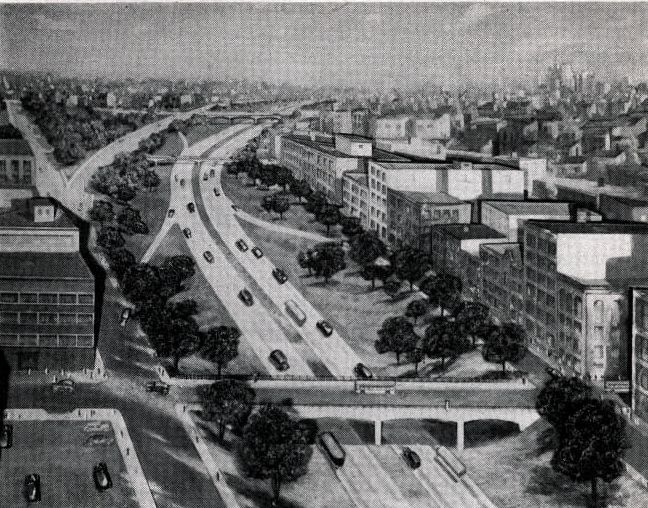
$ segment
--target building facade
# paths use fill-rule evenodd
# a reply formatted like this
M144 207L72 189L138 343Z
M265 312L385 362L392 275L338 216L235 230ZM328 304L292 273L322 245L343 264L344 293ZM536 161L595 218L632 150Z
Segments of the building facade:
M363 172L355 172L351 171L343 174L342 182L343 196L343 208L342 212L346 215L352 217L356 217L360 219L361 226L365 229L369 228L368 213L368 200L369 192L367 175Z
M641 287L631 289L632 312L631 351L631 374L630 378L631 388L631 399L632 409L635 414L644 420L648 422L648 288Z
M500 322L514 322L520 325L524 325L524 301L523 297L524 277L524 270L521 245L517 242L509 243L485 243L480 245L479 250L482 271L481 292L482 300L490 309L491 315Z
M565 202L549 201L482 201L480 205L480 218L482 223L503 234L513 242L520 242L519 231L523 222L530 219L545 220L568 220L572 217L570 204Z

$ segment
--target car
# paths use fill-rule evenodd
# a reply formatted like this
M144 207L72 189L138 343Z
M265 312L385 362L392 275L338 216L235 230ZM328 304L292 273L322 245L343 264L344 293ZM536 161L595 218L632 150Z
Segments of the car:
M72 379L66 378L52 383L52 391L55 393L60 392L73 393L75 390L75 383Z
M236 247L242 252L246 252L248 249L248 247L246 243L243 239L240 239L235 242Z
M370 369L363 364L362 363L358 363L354 368L354 372L359 379L371 379L373 378L373 374Z
M170 218L172 218L174 215L175 214L175 210L173 209L169 209L168 212L167 216Z
M283 284L284 283L288 280L288 278L285 272L280 268L276 268L272 270L272 274L279 284Z
M184 187L185 183L185 179L183 178L181 179L180 180L180 186L183 187Z
M103 446L112 444L114 441L113 437L106 434L92 434L86 439L85 444L87 446Z
M120 316L120 326L124 327L130 317L132 310L131 308L127 307L125 308L124 308Z
M195 211L195 207L194 203L191 202L187 204L187 208L190 213L193 213Z
M4 424L2 428L2 432L0 434L0 448L11 448L13 443L13 426L10 424Z
M316 326L324 336L328 337L332 335L333 331L333 328L329 322L325 320L321 320L316 323Z
M236 205L232 204L231 207L234 211L238 211L239 209Z
M192 234L191 233L190 227L189 229L188 227L183 229L183 233L186 238L191 238Z
M106 463L102 462L97 464L93 467L93 477L95 485L98 491L102 492L111 488L113 484L107 467Z
M261 249L258 247L254 247L251 251L256 258L259 259L262 257L263 257L263 253Z
M421 465L421 460L418 454L409 447L403 447L403 457L404 459L411 469L418 469Z
M209 177L209 174L208 173L204 173L203 177L203 181L207 181Z
M215 169L212 168L209 173L210 177L214 177L215 175Z
M551 367L547 367L545 370L546 373L553 378L558 378L562 376L562 373L557 369Z
M276 369L280 371L284 371L289 369L289 365L286 356L281 350L277 349L271 352L269 356L269 361L274 365Z
M147 392L156 393L163 395L167 395L170 390L170 385L161 381L150 381L146 383L145 388Z
M28 503L35 502L39 502L41 499L41 486L40 477L37 473L33 473L26 476L24 482L24 489L25 497Z
M215 196L220 196L220 191L216 188L214 188L213 191Z
M214 262L214 258L213 254L209 251L205 251L203 254L203 255L207 262L212 263Z
M103 433L110 432L112 428L110 422L106 421L92 421L87 423L84 427L84 432Z
M254 302L252 295L247 289L242 289L238 294L239 297L244 304L248 306L252 306Z

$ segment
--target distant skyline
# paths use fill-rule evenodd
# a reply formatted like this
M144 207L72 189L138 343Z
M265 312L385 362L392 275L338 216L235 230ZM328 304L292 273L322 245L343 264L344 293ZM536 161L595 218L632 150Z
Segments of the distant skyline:
M592 70L599 78L610 79L628 76L635 80L647 78L648 62L648 3L573 3L413 3L221 4L125 4L1 5L0 15L0 68L53 71L58 73L124 77L214 78L233 77L308 85L347 85L373 88L412 87L428 82L452 87L468 83L535 82L553 60L571 61L575 70Z

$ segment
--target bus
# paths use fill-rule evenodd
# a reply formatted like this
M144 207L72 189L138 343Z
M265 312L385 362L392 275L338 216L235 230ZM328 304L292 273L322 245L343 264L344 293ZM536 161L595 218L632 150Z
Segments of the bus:
M341 467L344 463L346 454L344 450L334 435L330 432L324 432L319 435L319 444L332 464L337 467Z
M436 458L438 462L452 473L458 477L463 476L466 472L466 467L451 451L446 448L442 446L436 446L436 450L437 454Z
M305 323L306 319L306 315L293 300L288 300L285 304L286 311L293 319L300 327Z

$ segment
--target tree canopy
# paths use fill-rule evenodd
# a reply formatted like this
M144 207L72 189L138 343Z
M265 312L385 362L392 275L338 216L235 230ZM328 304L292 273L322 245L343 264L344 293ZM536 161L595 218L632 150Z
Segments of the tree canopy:
M538 395L536 402L536 408L539 414L543 417L555 428L559 431L566 421L566 417L572 413L577 406L585 400L592 397L592 388L577 377L557 376L548 380Z
M345 255L344 250L338 244L332 243L320 243L305 252L301 251L298 255L298 261L301 267L309 270L309 274L313 272L316 276L324 278L325 284L336 273L346 268Z
M502 363L502 371L505 372L507 361L518 361L524 357L527 351L525 333L522 327L515 323L510 322L499 325L491 325L488 330L484 335L484 344L482 348L482 354L485 360L490 361L496 361Z
M392 352L396 354L397 364L400 364L400 358L401 354L407 353L415 349L419 339L414 331L412 323L401 316L387 318L383 323L381 328L377 331L378 337L374 344L376 351L381 354Z
M420 289L428 296L430 304L435 307L440 307L442 315L445 309L454 309L460 302L462 287L461 279L451 274L442 273L434 276L428 277L420 284Z
M255 391L245 384L235 380L224 379L207 386L199 388L198 394L202 404L202 415L206 420L216 422L218 426L218 435L220 442L224 438L227 424L239 430L244 427L252 410L255 397Z
M148 234L149 229L145 222L141 219L140 211L129 206L125 206L119 213L117 217L117 222L121 225L124 232L129 235L136 234Z
M400 279L409 282L411 291L413 288L413 284L422 278L429 269L429 263L428 256L418 249L412 247L406 246L394 252L391 257L391 263L394 271Z
M204 335L201 348L201 355L208 360L217 364L217 372L220 379L221 373L223 368L227 367L228 363L238 356L239 338L241 334L238 328L223 325L210 328Z
M425 331L423 342L423 349L428 357L433 358L441 358L441 369L445 368L445 363L446 359L458 356L466 350L467 344L465 337L461 335L457 325L455 322L445 317L435 317L428 326Z

